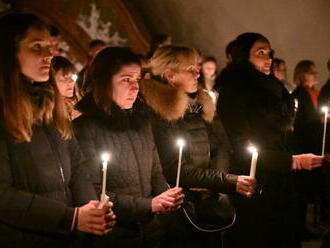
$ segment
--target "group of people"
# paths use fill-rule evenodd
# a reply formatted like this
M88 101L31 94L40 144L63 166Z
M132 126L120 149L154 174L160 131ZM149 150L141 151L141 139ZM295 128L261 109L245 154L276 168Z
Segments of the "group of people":
M214 66L217 62L211 57L204 61L204 76L199 80L201 56L195 48L167 44L157 48L150 56L147 76L143 78L141 57L126 47L102 47L89 62L84 74L84 89L82 97L73 79L74 67L66 58L52 55L48 26L33 14L10 14L0 18L0 104L1 108L0 169L0 241L7 247L216 247L264 247L289 248L300 247L297 187L295 183L296 172L316 170L325 163L324 157L297 148L297 139L293 132L297 113L294 99L272 72L273 51L267 38L258 33L243 33L235 39L228 50L230 61L219 77L215 78ZM195 228L182 213L188 198L198 202L219 195L220 192L229 195L236 210L236 223L222 235L218 232L203 232ZM109 201L104 204L99 201L102 186L101 155L104 151L111 154L107 172L106 191ZM246 148L251 144L256 145L259 153L257 164L256 178L249 175L251 157ZM186 142L181 154L175 143L180 138ZM182 166L178 186L178 163Z

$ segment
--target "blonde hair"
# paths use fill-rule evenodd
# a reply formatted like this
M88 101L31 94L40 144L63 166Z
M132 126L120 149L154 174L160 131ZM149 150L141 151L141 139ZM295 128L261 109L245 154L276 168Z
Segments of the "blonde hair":
M301 85L305 83L305 74L310 73L312 69L313 66L315 66L315 64L313 61L309 60L301 60L296 66L294 72L294 83L297 85Z
M195 48L180 46L169 45L167 46L161 47L156 50L154 54L150 60L150 65L151 71L153 75L163 77L166 70L170 70L174 71L179 69L182 63L186 61L191 62L191 64L199 64L201 61L201 57Z

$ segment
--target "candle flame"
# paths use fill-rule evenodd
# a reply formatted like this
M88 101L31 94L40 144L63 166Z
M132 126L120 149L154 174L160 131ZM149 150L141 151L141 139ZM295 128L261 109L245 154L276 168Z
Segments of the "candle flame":
M184 147L185 145L185 141L182 139L178 139L177 141L177 145L180 147Z
M110 159L110 154L108 153L103 153L101 156L102 161L104 162L108 162Z
M330 109L326 106L323 106L321 109L321 111L327 113L329 110Z
M208 93L214 103L216 103L217 98L215 93L212 91L208 91Z
M78 75L77 74L73 74L71 78L74 82L76 82L78 78Z
M258 152L257 148L255 146L251 145L249 146L248 147L248 151L252 153Z

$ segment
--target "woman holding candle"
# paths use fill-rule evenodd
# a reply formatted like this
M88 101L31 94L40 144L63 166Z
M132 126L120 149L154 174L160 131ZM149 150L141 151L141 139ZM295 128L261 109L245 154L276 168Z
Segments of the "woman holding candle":
M96 199L95 192L90 181L76 141L72 136L70 124L63 110L63 103L50 74L50 65L52 57L47 26L42 21L32 14L11 14L0 18L0 102L1 112L0 123L1 127L0 140L0 243L7 247L69 247L73 240L75 231L79 231L102 235L108 233L114 217L113 213L108 213L110 204L101 209L97 209L98 201L89 201Z
M93 165L90 169L92 173L96 189L100 192L100 157L103 152L109 152L111 156L107 170L107 194L114 202L114 210L117 216L117 225L111 234L103 240L100 240L100 246L129 247L157 247L161 239L162 230L157 213L167 212L178 208L182 202L181 188L168 189L165 178L163 176L156 148L154 143L150 125L148 123L144 109L137 97L139 90L139 82L141 75L140 58L127 48L109 47L102 50L95 58L88 72L87 78L91 85L91 91L78 103L77 108L84 114L74 121L76 135L86 157Z
M326 138L323 133L325 127L321 120L327 115L328 111L322 112L322 107L329 107L327 106L319 106L318 101L319 91L315 87L318 83L318 72L314 62L309 60L301 60L296 66L294 72L294 81L297 86L296 90L293 93L293 97L297 99L299 104L294 125L294 134L298 144L298 151L302 153L312 153L324 155L324 151ZM302 240L309 240L318 236L308 230L306 221L307 205L310 202L315 201L328 194L324 189L327 178L323 175L324 168L311 171L301 171L296 174L296 181L298 197L298 203L300 227L300 235Z
M247 176L238 176L224 173L229 166L229 149L225 133L218 118L214 118L215 106L210 96L206 92L197 89L199 73L199 63L200 57L195 49L187 47L175 46L166 46L156 50L150 62L153 79L141 81L141 91L145 102L151 110L153 132L163 168L164 173L170 185L175 185L178 167L179 149L176 144L177 138L182 138L186 143L183 149L180 181L180 185L190 193L201 192L202 197L206 197L210 194L221 192L226 193L233 193L238 192L245 196L250 197L254 191L255 180ZM179 215L173 222L174 224L164 247L219 247L220 241L220 233L203 233L196 230Z
M295 113L293 100L280 82L271 73L271 67L273 51L268 40L260 34L254 33L244 33L235 39L232 54L232 61L222 72L217 82L222 93L221 100L218 104L218 111L223 122L234 150L236 160L230 170L235 173L249 174L251 155L247 151L247 146L252 143L258 147L258 158L256 176L261 191L249 200L236 198L237 222L236 227L232 229L230 247L242 247L247 245L251 247L299 247L299 242L296 236L296 206L293 179L293 170L299 170L303 169L310 170L321 166L323 157L309 154L292 155L290 147Z

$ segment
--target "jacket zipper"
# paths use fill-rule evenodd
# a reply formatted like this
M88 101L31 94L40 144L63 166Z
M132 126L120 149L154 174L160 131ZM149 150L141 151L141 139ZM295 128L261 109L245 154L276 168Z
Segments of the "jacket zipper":
M52 149L55 154L56 163L58 166L60 174L62 180L63 188L64 191L63 192L66 199L67 199L67 195L66 188L65 178L63 168L61 164L61 161L59 161L59 157L60 155L53 142L53 139L47 128L48 127L44 127L44 129L48 137L48 140L50 145Z

